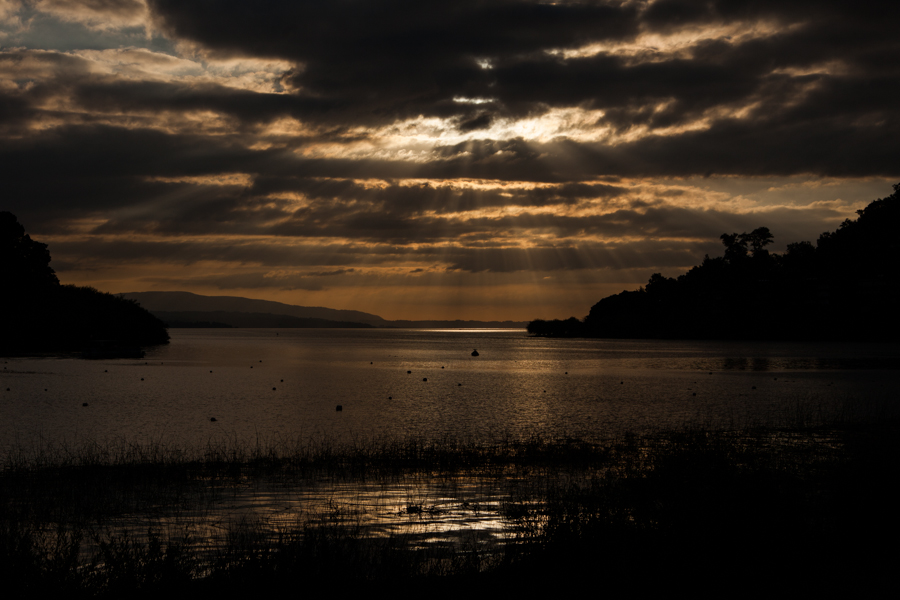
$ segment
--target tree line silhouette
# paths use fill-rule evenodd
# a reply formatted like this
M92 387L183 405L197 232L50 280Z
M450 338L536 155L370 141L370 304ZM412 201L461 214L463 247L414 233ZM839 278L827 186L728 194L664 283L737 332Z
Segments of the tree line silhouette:
M636 291L625 291L599 300L582 321L574 317L564 320L533 320L526 329L536 336L567 337L786 340L896 340L900 331L897 315L900 299L898 229L900 225L900 184L895 184L892 196L871 202L854 220L846 219L836 231L822 233L815 244L805 241L789 244L784 254L771 253L766 247L774 240L769 228L761 227L747 233L722 234L725 255L711 259L707 254L702 263L674 279L654 273L645 286Z
M29 352L78 351L99 344L111 346L139 346L166 343L169 337L164 324L135 302L88 287L61 285L50 264L51 258L47 245L33 240L11 212L2 211L0 216L0 315L3 325L0 337L0 352L7 354Z

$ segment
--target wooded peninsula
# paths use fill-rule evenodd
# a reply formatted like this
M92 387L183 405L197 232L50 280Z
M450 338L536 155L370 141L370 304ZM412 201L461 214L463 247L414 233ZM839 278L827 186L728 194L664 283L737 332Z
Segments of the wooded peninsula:
M46 244L32 240L13 213L2 211L0 215L0 280L4 286L0 298L0 315L3 321L3 333L0 337L0 354L14 354L44 352L90 351L100 356L134 347L167 343L170 339L165 325L135 302L87 287L61 284L50 265L51 257Z
M645 287L605 297L593 306L585 319L534 320L526 327L532 335L552 337L779 340L829 340L896 341L900 328L897 313L900 297L898 228L900 224L900 184L895 184L892 196L874 201L858 212L858 219L844 221L836 231L822 233L814 246L809 240L790 244L783 255L767 251L775 236L764 226L747 233L722 234L725 255L711 259L707 254L702 263L674 279L653 273Z

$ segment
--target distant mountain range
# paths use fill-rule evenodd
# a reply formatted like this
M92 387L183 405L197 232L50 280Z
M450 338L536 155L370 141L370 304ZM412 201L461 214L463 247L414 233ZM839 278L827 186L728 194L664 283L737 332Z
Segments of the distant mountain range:
M360 311L331 309L322 307L305 307L271 301L229 296L206 296L185 292L133 292L120 295L125 298L135 300L144 308L171 326L188 326L201 323L218 323L236 327L286 327L297 328L320 327L370 327L387 323L381 317Z
M131 292L118 295L136 301L144 308L173 327L222 325L236 327L368 327L391 328L524 328L527 322L509 321L470 321L452 320L388 321L379 316L361 311L299 306L272 301L230 296L205 296L187 292Z

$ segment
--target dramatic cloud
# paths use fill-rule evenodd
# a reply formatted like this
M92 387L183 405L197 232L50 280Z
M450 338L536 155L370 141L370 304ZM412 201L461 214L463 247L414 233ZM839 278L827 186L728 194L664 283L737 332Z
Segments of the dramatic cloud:
M83 24L92 29L112 29L124 27L134 27L143 26L147 20L148 12L146 3L142 0L36 0L31 3L36 10L56 17L63 21L69 21Z
M289 302L369 310L390 318L517 318L582 316L601 295L639 286L653 271L675 276L720 249L719 234L769 226L779 248L833 228L900 180L900 109L900 42L895 33L900 7L848 2L700 0L549 2L530 0L415 2L408 0L329 1L0 0L0 168L4 189L1 209L13 211L36 238L49 243L61 279L116 291L175 289L265 297Z

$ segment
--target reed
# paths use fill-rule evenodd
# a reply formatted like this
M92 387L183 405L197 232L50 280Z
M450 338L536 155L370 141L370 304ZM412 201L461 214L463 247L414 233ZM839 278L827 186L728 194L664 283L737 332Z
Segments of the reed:
M220 593L301 586L305 590L398 585L447 593L472 585L529 587L557 577L573 583L600 576L619 582L651 572L671 577L747 577L756 570L829 581L841 574L874 578L889 565L873 550L899 532L890 490L900 447L900 420L883 408L829 413L797 403L779 422L724 429L698 425L644 434L627 433L592 440L502 435L488 440L372 438L341 442L329 439L220 440L191 449L162 444L91 443L10 449L4 456L0 476L0 571L13 590L26 595L43 591L91 596L152 595L189 588Z

